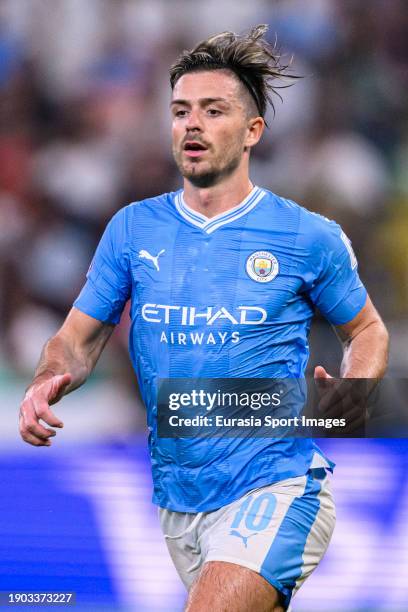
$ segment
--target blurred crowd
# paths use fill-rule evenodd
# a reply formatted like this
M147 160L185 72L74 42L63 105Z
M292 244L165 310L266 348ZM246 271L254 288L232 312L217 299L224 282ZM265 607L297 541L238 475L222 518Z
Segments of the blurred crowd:
M54 333L81 288L93 252L106 223L115 211L127 203L181 187L181 182L171 156L168 68L179 52L211 34L224 30L244 31L257 23L269 23L269 37L293 63L292 71L304 77L282 92L283 103L275 98L276 116L268 116L269 129L253 154L252 178L254 182L292 199L341 223L358 254L361 275L383 317L396 331L396 362L406 354L406 342L398 343L398 337L408 339L408 157L408 10L405 0L252 0L243 4L229 0L41 0L1 0L0 11L0 241L0 351L3 367L21 373L31 373L44 340ZM108 352L104 368L118 368L115 355L126 351L126 317Z

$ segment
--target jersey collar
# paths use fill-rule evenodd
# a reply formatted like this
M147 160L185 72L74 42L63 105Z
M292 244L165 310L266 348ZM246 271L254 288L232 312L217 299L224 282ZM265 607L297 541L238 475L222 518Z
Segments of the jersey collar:
M264 196L266 192L259 187L255 186L246 198L239 204L231 209L213 217L208 218L204 215L190 208L186 203L184 199L184 192L178 192L175 197L175 205L180 215L190 223L200 228L207 233L210 234L218 228L239 218L246 214L255 207Z

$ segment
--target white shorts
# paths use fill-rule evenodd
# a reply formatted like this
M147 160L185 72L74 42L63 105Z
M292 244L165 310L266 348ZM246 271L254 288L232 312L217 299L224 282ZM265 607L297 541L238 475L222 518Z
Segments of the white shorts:
M283 604L287 609L293 595L322 559L328 546L335 524L335 510L328 477L324 469L311 470L304 476L289 479L250 491L241 498L215 511L196 513L181 513L160 508L159 513L161 525L171 558L186 588L190 588L204 563L210 561L224 561L234 563L253 570L261 575L280 592Z

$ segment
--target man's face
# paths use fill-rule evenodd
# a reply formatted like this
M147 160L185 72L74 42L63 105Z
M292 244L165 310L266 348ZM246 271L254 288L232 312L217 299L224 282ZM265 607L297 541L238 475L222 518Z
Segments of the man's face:
M172 126L173 154L178 167L182 175L197 187L208 187L217 183L224 177L230 175L240 164L246 143L248 121L245 102L240 83L234 75L224 70L215 70L211 71L187 73L178 80L173 91L171 106L173 121Z

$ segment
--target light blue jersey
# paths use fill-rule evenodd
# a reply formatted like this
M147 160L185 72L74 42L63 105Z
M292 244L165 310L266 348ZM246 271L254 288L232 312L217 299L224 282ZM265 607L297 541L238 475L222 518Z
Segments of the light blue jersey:
M134 203L120 210L109 223L96 252L84 288L73 306L103 322L118 323L126 301L131 298L130 353L147 411L154 486L153 501L162 507L182 512L197 512L214 510L243 496L247 491L285 479L306 474L311 465L325 461L312 441L307 439L247 439L227 438L163 439L157 437L157 382L159 378L282 378L303 376L309 356L308 335L315 307L334 325L352 320L366 303L366 291L357 274L357 263L348 240L338 225L266 190L255 187L244 201L233 209L209 219L187 207L181 191Z

